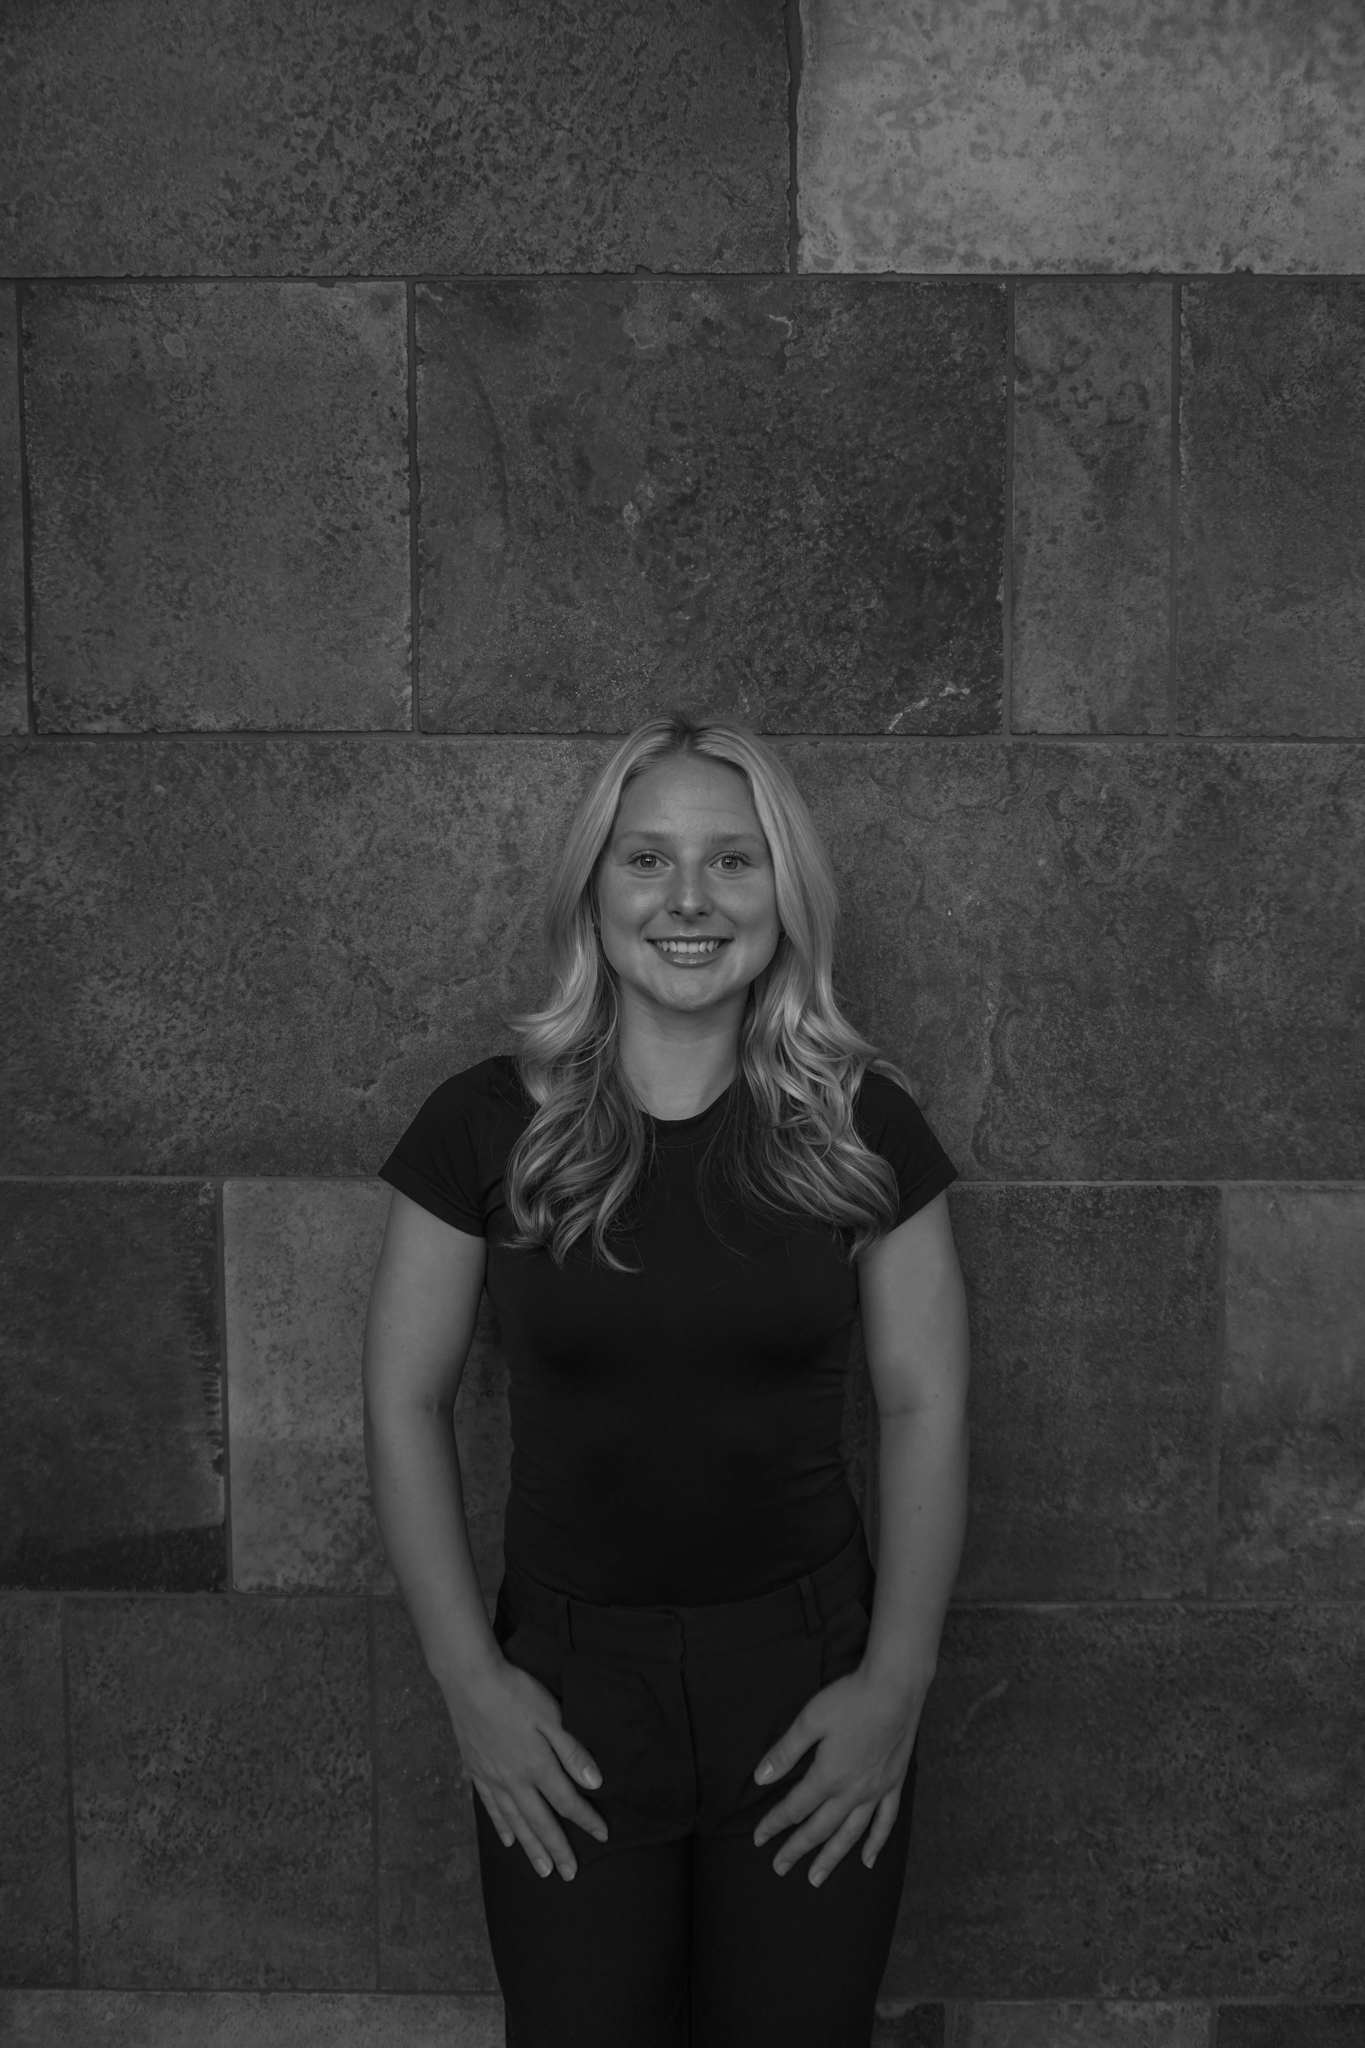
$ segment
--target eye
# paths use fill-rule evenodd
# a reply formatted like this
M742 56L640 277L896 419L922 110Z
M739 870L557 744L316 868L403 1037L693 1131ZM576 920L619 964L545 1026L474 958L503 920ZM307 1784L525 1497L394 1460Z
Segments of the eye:
M718 864L723 866L724 872L732 874L738 872L748 864L744 856L735 852L728 852L718 856ZM725 863L734 863L730 866L724 866Z
M647 864L658 864L659 856L653 852L643 851L631 857L630 865L642 865L646 872L653 872L653 867Z

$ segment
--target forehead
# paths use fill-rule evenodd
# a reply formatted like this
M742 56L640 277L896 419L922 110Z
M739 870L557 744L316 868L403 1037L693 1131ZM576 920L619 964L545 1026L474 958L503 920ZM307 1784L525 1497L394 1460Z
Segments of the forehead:
M659 762L636 777L623 792L612 836L618 838L633 831L727 833L763 836L746 777L728 764L696 756L679 756Z

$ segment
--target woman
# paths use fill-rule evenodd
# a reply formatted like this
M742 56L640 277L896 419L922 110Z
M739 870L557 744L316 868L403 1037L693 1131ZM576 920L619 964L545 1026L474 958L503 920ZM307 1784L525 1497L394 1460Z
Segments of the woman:
M745 730L673 717L644 724L617 751L576 816L549 892L550 1004L515 1023L519 1053L476 1065L435 1090L381 1171L395 1189L371 1305L364 1366L369 1467L384 1542L473 1782L486 1915L513 2048L670 2048L690 2040L734 2048L866 2048L908 1852L914 1740L963 1535L965 1484L966 1319L944 1192L955 1173L905 1088L840 1014L831 992L834 880L805 806L780 759ZM458 1381L486 1283L509 1363L514 1450L503 1584L490 1630L471 1563L451 1422ZM876 1587L840 1454L843 1373L858 1314L880 1418L880 1558Z

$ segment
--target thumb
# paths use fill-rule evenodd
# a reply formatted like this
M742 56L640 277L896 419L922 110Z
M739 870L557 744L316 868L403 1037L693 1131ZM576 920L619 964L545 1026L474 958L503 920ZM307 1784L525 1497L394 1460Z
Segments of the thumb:
M809 1724L804 1709L776 1744L769 1749L755 1770L754 1777L757 1784L766 1784L787 1774L816 1739L816 1734Z

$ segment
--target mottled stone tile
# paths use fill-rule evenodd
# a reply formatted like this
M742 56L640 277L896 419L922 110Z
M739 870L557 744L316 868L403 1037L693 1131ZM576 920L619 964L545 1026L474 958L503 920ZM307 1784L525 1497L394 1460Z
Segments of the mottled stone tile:
M942 2005L909 2003L902 2001L879 2001L870 2048L942 2048L945 2040L945 2013Z
M184 0L170 11L151 0L71 0L58 18L38 0L18 0L7 9L7 88L0 100L0 269L15 275L369 273L785 269L787 260L787 65L782 0L699 8L675 0L465 0L435 8L408 0L337 0L317 13L272 0Z
M1191 283L1182 288L1180 568L1177 707L1180 729L1200 733L1331 736L1365 734L1365 598L1358 569L1365 540L1365 281L1241 280Z
M979 2003L962 2006L955 2021L953 2048L1206 2048L1210 2040L1210 2016L1206 2008L1168 2004L1109 2001L1092 2003Z
M67 1982L74 1975L60 1614L55 1598L0 1597L0 1814L0 1983ZM3 2000L0 1996L0 2038L5 2038Z
M1222 1400L1219 1521L1215 1590L1225 1596L1360 1597L1365 1588L1365 1188L1327 1190L1245 1187L1229 1190L1226 1296L1226 1360Z
M996 271L1357 271L1365 267L1365 223L1358 198L1365 161L1365 49L1353 0L1320 0L1311 9L1259 0L1231 15L1222 0L1057 1L1044 10L1008 0L945 0L930 9L904 7L899 0L802 0L804 55L799 114L800 265L805 270Z
M985 732L999 727L1005 391L1004 289L993 285L631 279L423 286L418 298L423 724L434 730L623 730L674 701L775 731Z
M1204 1593L1213 1465L1213 1423L1218 1366L1219 1190L1200 1187L967 1186L952 1196L953 1222L968 1290L971 1327L971 1510L957 1596L977 1600L1134 1599Z
M1015 731L1148 733L1167 730L1171 548L1171 286L1126 280L1022 284L1015 295L1012 724Z
M1358 1608L1190 1610L1154 1603L1123 1608L981 1609L951 1615L922 1731L910 1873L884 1994L999 1999L1359 1998L1364 1974L1358 1907L1365 1880L1365 1740L1358 1703L1365 1678L1365 1612Z
M190 285L126 284L34 287L25 296L26 401L32 522L34 708L40 731L395 728L409 725L410 544L405 296L400 282L332 285L251 282Z
M0 1583L39 1588L213 1589L223 1584L225 1569L221 1399L213 1189L204 1183L162 1184L0 1181Z
M0 285L0 733L25 733L28 729L28 710L20 417L16 295L14 286Z
M1218 2048L1357 2048L1365 2038L1365 2004L1325 2006L1224 2006L1218 2010Z
M386 1996L374 1993L298 1992L201 1992L39 1991L0 1992L0 2033L15 2048L164 2048L503 2048L504 2033L501 2001L491 1996Z
M157 1600L72 1601L68 1620L82 1980L87 1984L139 1988L365 1988L374 1982L368 1658L364 1606L355 1600Z
M387 1991L494 1990L496 1982L483 1912L471 1792L441 1692L428 1670L411 1623L397 1602L376 1603L376 1763L378 1796L379 1982Z

